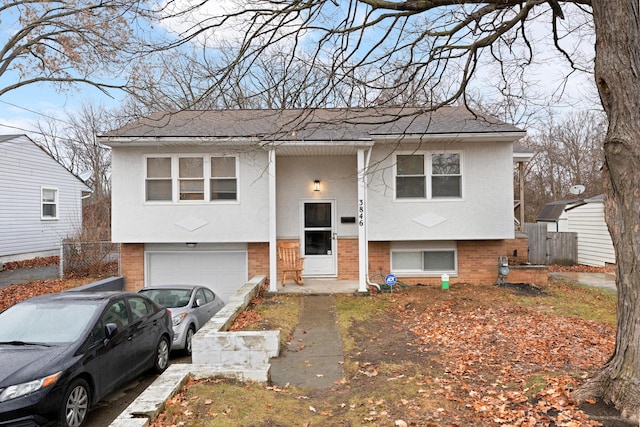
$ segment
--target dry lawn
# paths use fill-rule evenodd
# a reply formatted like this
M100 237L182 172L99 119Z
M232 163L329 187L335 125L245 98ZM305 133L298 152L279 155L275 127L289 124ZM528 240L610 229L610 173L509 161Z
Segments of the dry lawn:
M415 287L369 297L336 296L345 352L344 378L330 389L300 389L283 385L247 384L218 379L189 382L180 394L174 397L154 426L480 426L577 426L604 425L594 419L594 414L608 426L624 426L600 401L577 405L570 396L570 391L606 362L614 349L616 293L556 281L541 292L526 286L511 287L454 285L446 292L436 287ZM285 338L293 331L301 297L278 295L256 300L254 307L241 317L241 327L256 329L282 327Z

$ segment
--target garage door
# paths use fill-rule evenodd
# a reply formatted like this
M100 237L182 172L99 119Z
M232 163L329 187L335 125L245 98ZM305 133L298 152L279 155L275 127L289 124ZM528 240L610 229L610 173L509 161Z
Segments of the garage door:
M147 286L169 285L176 284L195 284L207 286L227 302L232 294L247 281L247 253L243 251L233 252L203 252L192 251L188 252L147 252L147 269L146 282Z

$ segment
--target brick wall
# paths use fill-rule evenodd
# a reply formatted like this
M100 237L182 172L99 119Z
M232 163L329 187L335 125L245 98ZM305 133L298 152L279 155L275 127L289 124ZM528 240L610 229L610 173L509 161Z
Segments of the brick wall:
M136 291L144 287L144 244L139 244L123 243L121 246L120 263L121 261L121 273L125 280L125 291Z
M488 284L497 282L498 256L508 256L510 264L527 262L528 255L528 238L519 236L515 239L498 241L458 241L458 277L450 277L450 283L477 283ZM125 291L136 291L144 287L144 244L121 244L121 270L125 280ZM357 280L359 267L358 254L358 238L338 239L338 280ZM390 271L390 241L369 242L369 274L372 281L378 282ZM265 275L269 278L269 242L264 242L248 243L248 279L258 275ZM513 282L534 283L540 285L547 285L547 272L524 267L516 269L512 267L507 280ZM432 277L399 278L404 282L410 284L440 284L440 276ZM278 278L281 273L278 266Z
M258 275L265 275L268 279L269 275L269 242L260 242L256 243L248 243L248 280Z
M389 273L390 265L390 242L386 241L383 242L378 241L374 242L369 242L368 246L369 252L369 276L372 281L378 282L381 274L383 279L385 275Z
M338 280L357 280L359 276L359 242L357 238L338 239Z
M450 284L459 283L486 284L496 283L498 276L498 257L508 255L510 263L525 263L528 258L528 242L526 237L519 236L515 239L494 241L459 241L457 245L458 253L458 275L449 279ZM372 281L378 282L390 271L390 242L369 242L369 274ZM535 283L541 285L546 285L546 272L530 271L525 267L521 267L518 272L508 276L509 281L516 282ZM435 277L399 277L401 281L408 284L441 284L441 276ZM514 250L518 252L514 258Z
M518 234L515 239L505 240L505 255L509 257L509 264L523 264L528 263L528 238L526 234Z
M510 271L506 279L507 282L514 283L525 283L534 284L540 286L548 286L548 267L536 265L537 266L510 266Z

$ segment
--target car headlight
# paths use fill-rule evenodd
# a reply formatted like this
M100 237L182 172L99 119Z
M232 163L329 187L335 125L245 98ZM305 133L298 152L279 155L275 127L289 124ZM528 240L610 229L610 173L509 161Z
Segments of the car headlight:
M187 317L187 313L182 313L172 317L172 320L173 326L177 326Z
M10 386L0 390L0 402L5 402L5 401L21 397L53 385L58 380L62 373L61 371L52 375L31 381L28 382Z

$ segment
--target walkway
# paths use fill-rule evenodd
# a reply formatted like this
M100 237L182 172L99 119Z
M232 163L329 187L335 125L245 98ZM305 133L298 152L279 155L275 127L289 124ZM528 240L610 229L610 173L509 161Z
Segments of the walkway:
M281 353L279 357L271 359L271 380L274 385L281 386L291 385L297 387L330 388L343 379L342 365L343 361L343 355L342 340L337 319L336 304L334 295L304 296L300 315L300 319L288 348Z

